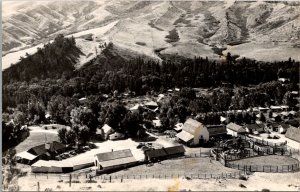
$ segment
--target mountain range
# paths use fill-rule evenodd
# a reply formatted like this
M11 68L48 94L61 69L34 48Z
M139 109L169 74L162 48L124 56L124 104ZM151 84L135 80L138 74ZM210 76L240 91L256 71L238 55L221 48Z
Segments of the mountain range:
M103 1L16 1L4 1L2 6L3 12L3 39L2 43L3 49L3 69L18 61L19 57L34 52L36 48L53 39L57 34L72 35L76 37L77 44L85 55L80 61L80 66L101 52L101 44L112 42L123 49L127 49L134 53L144 55L161 60L161 55L178 55L186 57L202 56L212 59L220 59L228 52L244 57L252 58L265 61L278 60L284 60L290 57L296 60L300 60L299 50L300 44L300 3L295 2L235 1L161 1L103 0Z

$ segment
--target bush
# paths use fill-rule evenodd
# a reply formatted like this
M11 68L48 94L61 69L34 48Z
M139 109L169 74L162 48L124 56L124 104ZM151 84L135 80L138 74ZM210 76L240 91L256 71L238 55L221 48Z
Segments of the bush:
M243 175L239 176L240 181L241 180L245 180L246 182L247 178L247 177Z
M72 180L71 183L82 183L78 180Z
M246 188L246 186L242 184L239 184L239 187L244 188Z
M52 188L47 188L46 187L45 192L49 192L53 191Z
M97 181L95 180L86 180L85 183L97 183Z
M262 192L270 192L270 190L268 189L262 189Z
M136 42L137 45L146 46L146 43L144 42Z
M59 185L56 186L57 189L61 189L61 186Z

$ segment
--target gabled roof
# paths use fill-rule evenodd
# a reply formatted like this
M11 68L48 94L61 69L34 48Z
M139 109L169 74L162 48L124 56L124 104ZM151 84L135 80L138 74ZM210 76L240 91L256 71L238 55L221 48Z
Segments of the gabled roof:
M130 108L131 111L138 110L138 109L141 105L140 104L136 104L136 105Z
M185 142L187 142L194 138L194 135L190 134L190 133L183 130L181 132L176 135L176 137L177 137Z
M153 124L155 124L156 127L158 127L162 126L161 122L158 118L158 120L152 120Z
M102 128L105 134L106 133L108 132L113 128L111 127L107 124L105 124Z
M174 128L174 130L178 131L182 130L183 124L184 123L177 123Z
M38 157L34 155L31 155L33 154L26 152L28 151L25 151L21 152L15 155L18 157L23 158L21 159L33 160Z
M184 123L184 124L182 129L187 132L193 135L195 135L195 134L200 132L204 127L205 126L201 123L197 121L190 118Z
M28 152L34 155L38 155L37 156L45 154L48 152L46 149L46 144L42 144L37 146L31 148L31 149L28 150ZM54 151L60 150L65 148L67 147L63 144L56 141L51 142L53 143L46 143L50 145L49 151L51 152L56 152Z
M259 126L258 124L246 124L246 125L242 127L247 128L250 130L254 132L255 131L259 132L263 132L264 130L263 126Z
M206 126L209 133L209 136L213 136L218 135L227 134L227 131L225 126L223 125L208 125Z
M286 137L299 143L300 143L300 129L298 129L300 128L290 127L287 131L285 135Z
M123 165L125 164L137 162L137 161L132 154L130 149L126 149L124 150L120 150L111 152L101 153L95 155L100 165L104 168L114 166Z
M126 150L111 151L113 152L100 153L95 155L97 158L99 162L108 161L112 160L125 158L129 157L133 157L133 156L130 149L124 149Z
M226 127L231 130L237 132L241 133L242 132L246 132L246 130L241 126L234 123L229 123Z
M179 146L175 146L164 148L158 149L154 149L146 151L145 153L148 157L153 158L165 157L166 156L180 154L185 152L185 150L183 146L181 145L177 145Z
M154 101L150 101L150 102L145 103L145 106L158 107L158 104L155 102Z

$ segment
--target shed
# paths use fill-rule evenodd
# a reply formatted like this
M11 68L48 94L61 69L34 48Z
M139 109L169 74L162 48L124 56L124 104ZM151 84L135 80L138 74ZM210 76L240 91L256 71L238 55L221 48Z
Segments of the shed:
M109 135L114 133L115 132L114 129L107 124L106 124L102 127L103 133L103 137L104 139L108 139Z
M134 158L132 153L130 149L124 149L126 150L121 150L110 152L96 154L95 157L94 162L96 167L101 170L108 170L126 167L137 163L137 160Z
M154 126L158 128L162 126L161 122L158 118L158 120L152 120Z
M24 152L21 152L17 154L16 155L17 162L25 164L29 164L30 165L37 161L38 159L38 157L26 151L22 151Z
M225 125L221 124L222 125L206 125L207 129L209 133L209 137L224 135L228 134L227 133L227 131Z
M233 123L228 123L226 127L227 131L228 134L236 137L240 134L242 134L246 133L246 130L241 126L237 124Z
M85 103L87 99L84 97L82 99L81 97L78 101L82 104Z
M34 155L38 156L42 156L47 155L45 156L50 156L54 153L60 152L64 152L66 150L66 146L63 144L56 141L52 141L54 142L42 144L31 148L31 149L28 150L28 152Z
M175 146L164 148L156 149L152 149L145 151L145 159L148 160L152 161L166 159L179 156L183 156L185 152L185 150L183 146L181 145L177 145L179 146Z
M201 123L197 121L190 118L183 124L182 131L175 136L186 144L195 145L199 144L200 140L204 142L209 140L209 133L206 127Z
M251 133L255 133L255 132L259 133L263 133L264 131L264 130L263 126L259 126L259 124L247 124L242 127L247 131L245 132Z
M174 129L176 132L180 132L182 130L183 124L184 123L177 123L174 128Z
M131 110L129 111L133 112L137 112L140 106L141 108L141 105L139 104L137 104L129 109Z
M157 108L158 106L158 104L156 102L152 101L145 103L145 106L148 108L153 110Z

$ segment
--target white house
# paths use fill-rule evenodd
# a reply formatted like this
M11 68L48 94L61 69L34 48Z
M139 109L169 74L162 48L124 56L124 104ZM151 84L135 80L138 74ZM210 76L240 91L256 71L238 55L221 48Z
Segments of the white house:
M246 133L246 130L241 126L234 123L230 123L226 126L227 132L227 134L231 135L236 137L240 134Z
M177 138L185 143L189 144L190 145L195 145L199 144L200 140L201 140L204 142L209 140L209 133L206 127L201 123L197 121L190 118L184 124L182 128L182 131L176 135Z
M113 128L106 124L102 127L103 133L103 137L104 139L108 139L109 135L115 132Z

